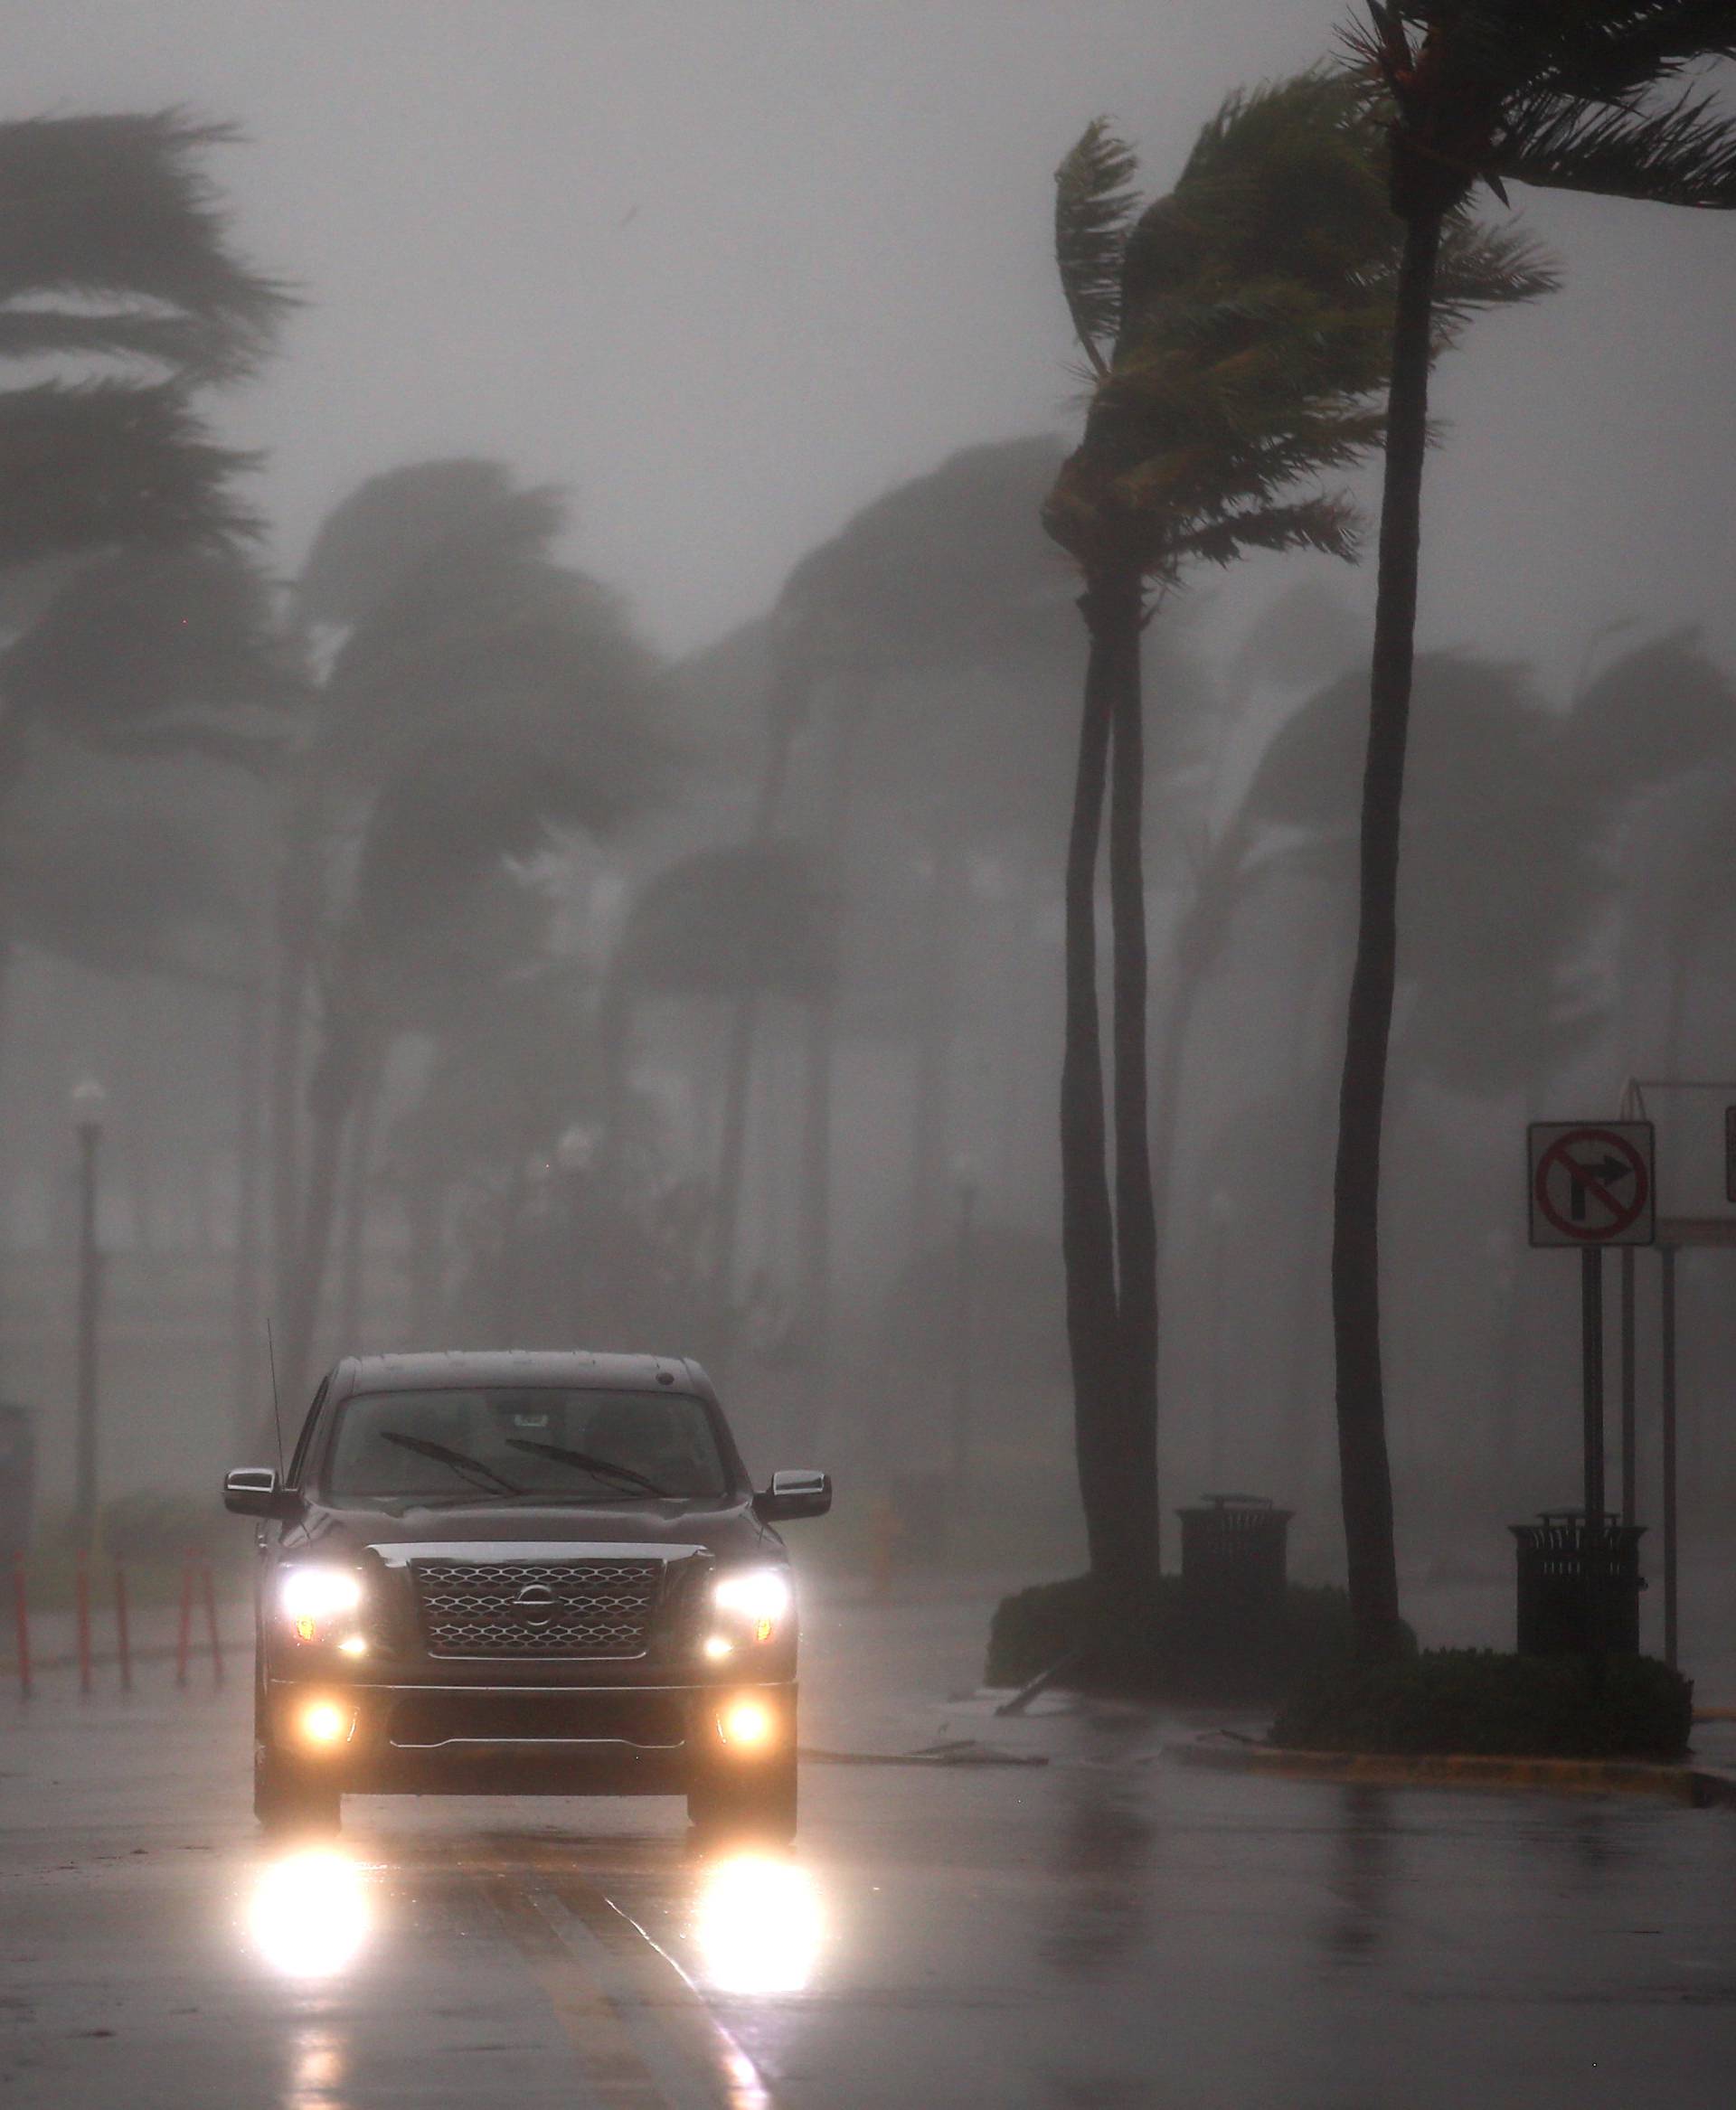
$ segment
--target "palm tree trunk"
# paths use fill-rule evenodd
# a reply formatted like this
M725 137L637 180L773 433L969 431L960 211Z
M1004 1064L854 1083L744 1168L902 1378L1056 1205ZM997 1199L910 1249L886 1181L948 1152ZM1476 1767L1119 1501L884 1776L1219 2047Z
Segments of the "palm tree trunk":
M747 991L733 1002L730 1021L721 1137L713 1200L707 1353L713 1362L713 1377L721 1377L731 1343L736 1254L759 1004L758 992ZM793 684L776 674L769 711L768 748L747 839L755 845L769 843L787 780L793 739L810 705L812 682L805 675Z
M367 1057L363 1032L353 1021L335 1024L315 1075L308 1099L311 1117L306 1202L295 1268L285 1309L284 1380L291 1399L301 1399L310 1376L319 1308L329 1260L347 1126L365 1071Z
M1122 1360L1127 1521L1140 1571L1155 1578L1159 1568L1160 1514L1157 1476L1157 1248L1149 1135L1147 1038L1148 965L1142 835L1145 786L1141 664L1143 593L1137 576L1100 589L1105 604L1098 619L1109 625L1113 686L1109 865L1112 928L1115 1144L1115 1206L1119 1329Z
M1386 1442L1380 1319L1378 1211L1386 1066L1395 979L1400 831L1413 663L1434 275L1440 234L1440 216L1424 212L1409 220L1398 293L1389 402L1369 730L1361 815L1358 941L1348 1005L1335 1187L1332 1290L1341 1482L1351 1610L1357 1650L1366 1659L1393 1655L1401 1644L1390 1465Z
M302 1225L300 1097L304 1066L307 998L316 949L319 912L318 875L316 853L316 809L310 787L292 785L288 793L275 916L276 956L270 1031L268 1105L274 1305L287 1316L298 1263Z
M940 1235L943 1216L942 1199L948 1186L947 1162L948 1083L955 1027L958 946L966 868L962 844L943 827L933 847L934 866L923 914L923 951L916 1033L909 1243L911 1256L922 1254Z
M1091 629L1065 880L1065 1032L1060 1101L1062 1256L1065 1274L1067 1333L1073 1385L1077 1463L1092 1574L1109 1587L1133 1586L1138 1562L1126 1512L1119 1437L1125 1422L1111 1206L1105 1159L1106 1114L1097 985L1096 883L1112 723L1114 648L1094 620L1091 591L1080 602Z
M371 1193L374 1133L382 1079L376 1066L362 1084L351 1124L347 1166L344 1177L342 1247L340 1263L340 1337L344 1353L361 1353L362 1331L365 1319L366 1228Z

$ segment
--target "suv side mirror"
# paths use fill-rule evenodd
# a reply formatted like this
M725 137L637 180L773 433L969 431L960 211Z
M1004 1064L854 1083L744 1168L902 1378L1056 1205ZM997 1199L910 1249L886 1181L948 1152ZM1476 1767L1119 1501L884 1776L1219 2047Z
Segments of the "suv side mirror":
M823 1515L830 1510L833 1493L829 1474L816 1470L787 1470L774 1473L769 1488L752 1498L755 1513L762 1521L776 1522Z
M269 1467L236 1468L226 1474L223 1489L224 1507L233 1513L268 1519L288 1519L299 1514L302 1506L300 1497L295 1491L279 1485L276 1469Z

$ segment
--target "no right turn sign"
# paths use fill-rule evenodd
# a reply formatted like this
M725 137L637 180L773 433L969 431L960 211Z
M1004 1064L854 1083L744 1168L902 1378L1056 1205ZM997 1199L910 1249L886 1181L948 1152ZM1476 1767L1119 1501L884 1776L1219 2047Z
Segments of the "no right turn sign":
M1654 1130L1650 1122L1536 1123L1528 1127L1530 1182L1530 1241L1535 1247L1581 1247L1652 1244L1655 1236Z

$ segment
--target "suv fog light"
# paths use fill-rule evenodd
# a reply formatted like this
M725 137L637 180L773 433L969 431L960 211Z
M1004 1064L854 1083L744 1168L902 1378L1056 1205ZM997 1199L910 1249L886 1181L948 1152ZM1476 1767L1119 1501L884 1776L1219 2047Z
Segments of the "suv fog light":
M331 1700L316 1700L306 1706L297 1717L297 1726L302 1740L307 1744L319 1747L328 1747L347 1738L353 1724L353 1715Z
M724 1661L733 1653L732 1644L722 1635L713 1634L707 1637L703 1644L703 1653L707 1659L713 1662Z
M778 1726L772 1710L763 1702L753 1699L743 1699L732 1702L721 1711L718 1719L720 1733L726 1742L746 1748L760 1747L776 1739Z

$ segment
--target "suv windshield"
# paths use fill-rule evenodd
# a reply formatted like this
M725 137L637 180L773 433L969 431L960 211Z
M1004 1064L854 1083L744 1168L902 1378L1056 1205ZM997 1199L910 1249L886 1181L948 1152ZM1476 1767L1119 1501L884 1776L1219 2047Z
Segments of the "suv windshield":
M728 1477L704 1405L690 1394L514 1388L360 1393L341 1405L325 1473L327 1493L335 1498L445 1498L646 1501L660 1498L721 1499L728 1494Z

